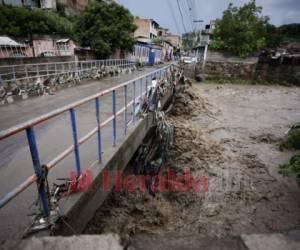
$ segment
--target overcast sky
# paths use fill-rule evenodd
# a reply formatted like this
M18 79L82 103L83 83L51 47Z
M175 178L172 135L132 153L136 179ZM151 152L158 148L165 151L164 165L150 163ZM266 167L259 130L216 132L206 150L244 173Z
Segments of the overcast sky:
M162 27L169 28L172 33L184 33L184 29L181 17L177 3L177 0L116 0L127 8L136 16L143 18L154 18ZM185 29L190 32L194 27L192 27L192 19L202 19L206 24L209 20L222 17L222 13L227 7L230 2L237 6L249 1L245 0L178 0L180 5L183 16ZM257 0L257 5L263 7L263 14L268 16L271 18L270 22L277 25L296 22L300 23L300 0ZM205 25L198 23L196 27L198 30L200 25ZM195 7L189 10L193 5Z

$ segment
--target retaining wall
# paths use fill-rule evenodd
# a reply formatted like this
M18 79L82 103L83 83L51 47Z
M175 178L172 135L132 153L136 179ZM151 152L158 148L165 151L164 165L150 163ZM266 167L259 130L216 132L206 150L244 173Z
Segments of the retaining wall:
M150 112L143 118L136 121L137 123L134 129L130 130L123 143L112 149L108 157L105 158L102 164L97 164L92 167L92 173L94 177L92 192L88 192L73 194L71 196L61 200L59 204L60 210L65 219L70 226L62 223L60 228L54 233L58 235L70 235L74 234L70 227L76 229L76 233L81 233L85 228L87 224L92 218L94 214L104 201L109 193L104 191L102 187L103 185L103 178L102 173L105 168L110 172L110 179L114 181L118 169L119 170L124 170L153 125L154 121L154 112ZM172 94L172 90L167 90L161 102L163 108L167 104ZM110 188L113 188L113 183L111 183Z

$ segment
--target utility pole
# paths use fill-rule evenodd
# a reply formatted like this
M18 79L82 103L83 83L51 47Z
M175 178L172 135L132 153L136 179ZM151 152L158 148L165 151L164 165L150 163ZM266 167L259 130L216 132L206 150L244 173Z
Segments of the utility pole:
M204 20L193 20L194 23L200 23L200 24L204 22ZM201 41L201 28L200 27L201 27L199 24L199 37L200 43ZM197 48L196 56L197 54L197 59L198 61L198 56L199 52ZM195 33L197 31L196 27L195 29ZM196 43L197 41L197 34L196 36Z

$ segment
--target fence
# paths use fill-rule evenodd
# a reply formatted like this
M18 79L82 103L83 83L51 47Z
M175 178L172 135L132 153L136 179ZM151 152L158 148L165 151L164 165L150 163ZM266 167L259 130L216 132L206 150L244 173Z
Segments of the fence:
M110 59L106 60L102 60L80 61L56 62L51 63L29 64L25 64L4 66L0 66L0 79L6 83L14 83L26 81L34 81L38 79L45 78L62 74L69 73L78 73L82 72L87 71L93 68L100 69L103 67L109 67L113 66L123 68L134 65L134 62L124 59Z
M40 199L40 202L44 217L49 217L50 213L49 198L45 189L44 185L42 185L43 179L43 172L51 170L73 152L75 157L75 168L78 178L81 174L82 168L80 161L80 146L89 140L93 135L97 135L97 151L98 159L95 161L101 163L104 150L102 147L102 137L101 132L104 126L107 126L111 121L112 125L112 145L115 147L117 143L117 117L124 113L123 123L124 125L124 135L126 135L130 124L135 125L136 119L136 111L142 107L142 103L143 97L148 95L153 77L155 77L159 80L163 79L170 74L174 66L171 64L155 71L101 92L78 101L19 125L0 132L0 141L13 136L21 132L26 131L27 138L34 170L35 174L29 177L7 194L0 200L0 209L4 206L18 195L27 189L32 183L37 182L37 187ZM47 121L52 118L57 117L65 113L69 111L70 117L71 127L73 138L73 145L71 145L48 163L42 164L39 154L39 150L37 145L34 127ZM81 138L78 138L76 116L76 108L88 102L95 102L95 118L97 122L97 126ZM101 109L100 102L102 97L111 94L112 102L112 114L109 118L102 122L100 120ZM116 101L116 91L120 91L123 94L124 104L120 110L117 110ZM130 102L128 99L129 86L132 90ZM131 118L128 117L128 110L132 110L131 114ZM139 95L136 96L137 88L138 83Z

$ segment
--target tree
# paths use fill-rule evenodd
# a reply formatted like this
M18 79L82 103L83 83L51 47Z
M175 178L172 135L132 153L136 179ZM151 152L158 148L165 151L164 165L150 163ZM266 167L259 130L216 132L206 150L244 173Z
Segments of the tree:
M67 35L70 37L72 37L74 33L74 26L70 19L53 12L45 12L41 10L32 10L28 8L24 7L17 7L0 5L0 35L4 35L11 36L17 38L27 38L32 34L63 35Z
M79 18L76 27L77 39L82 46L89 46L96 52L99 57L106 58L118 49L125 50L131 50L134 42L133 33L137 27L133 24L134 18L129 11L122 6L115 3L108 3L102 0L97 0L90 3Z
M214 41L211 45L212 48L218 49L222 49L230 51L242 57L246 57L253 52L265 46L266 44L266 27L270 18L261 15L262 7L256 6L255 0L251 0L250 2L245 4L240 8L232 6L234 4L229 4L228 8L223 13L222 19L216 21L216 28L213 34Z
M195 32L189 32L182 35L182 45L185 50L190 50L194 48L199 42L199 37L200 37L198 33L194 31Z
M266 46L269 48L276 48L283 40L283 35L280 30L280 29L275 26L271 24L267 24L266 27Z
M280 26L279 29L284 38L285 41L292 41L299 42L300 40L300 23L290 23L292 24L288 24Z

